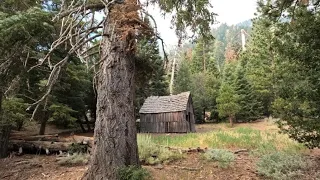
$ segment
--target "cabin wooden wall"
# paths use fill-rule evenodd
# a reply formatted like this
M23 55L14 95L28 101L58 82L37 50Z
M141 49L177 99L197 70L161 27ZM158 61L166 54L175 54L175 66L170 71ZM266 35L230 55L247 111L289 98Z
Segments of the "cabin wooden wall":
M189 96L188 104L187 106L186 115L189 111L190 113L190 123L191 127L190 128L190 132L196 132L195 127L195 120L194 111L193 102L191 96Z
M150 114L141 114L140 117L140 131L146 133L179 133L190 132L190 129L189 124L185 119L185 112L169 112L167 113L160 113L154 114L156 113Z

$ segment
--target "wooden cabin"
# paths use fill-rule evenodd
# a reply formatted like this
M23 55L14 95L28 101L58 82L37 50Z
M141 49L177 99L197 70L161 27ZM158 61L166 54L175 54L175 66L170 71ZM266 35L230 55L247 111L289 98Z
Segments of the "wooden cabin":
M147 98L144 103L139 112L140 114L140 132L145 133L182 133L195 132L195 122L193 105L191 96L190 92L185 92L180 94L168 96L152 96Z

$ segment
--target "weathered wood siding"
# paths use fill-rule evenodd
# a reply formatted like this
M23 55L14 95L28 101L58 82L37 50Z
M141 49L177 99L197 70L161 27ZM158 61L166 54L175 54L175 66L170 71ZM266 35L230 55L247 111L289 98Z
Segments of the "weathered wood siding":
M196 132L195 127L195 119L194 112L193 101L190 95L189 97L187 108L186 112L187 111L186 115L189 111L190 115L190 120L191 130L189 131L193 132Z
M140 132L147 133L180 133L195 132L195 124L194 111L191 97L189 97L188 103L187 107L185 111L174 112L154 113L144 114L140 114Z
M185 120L185 116L184 112L170 112L166 113L148 114L141 114L140 117L140 124L141 132L150 133L171 133L169 132L175 133L190 132L190 130L189 123Z

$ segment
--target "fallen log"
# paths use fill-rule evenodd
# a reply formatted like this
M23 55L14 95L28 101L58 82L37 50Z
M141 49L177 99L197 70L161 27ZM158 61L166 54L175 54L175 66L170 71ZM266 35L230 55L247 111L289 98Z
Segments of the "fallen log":
M33 153L37 153L46 152L46 154L48 154L56 152L60 152L60 151L64 152L68 151L69 147L74 143L70 142L60 142L40 141L29 141L17 140L13 140L9 142L9 150L12 151L19 151L19 153L26 153L24 152Z
M16 137L14 136L10 137L10 140L15 140L32 141L43 141L60 142L67 142L64 139L60 138L59 138L58 134L54 134L56 135L42 135L22 137Z
M76 136L76 135L68 137L59 137L58 133L54 135L41 135L33 136L21 137L14 136L10 137L10 141L20 140L21 141L41 141L58 142L66 142L82 144L88 144L88 146L92 147L93 145L93 139L89 137L83 136Z

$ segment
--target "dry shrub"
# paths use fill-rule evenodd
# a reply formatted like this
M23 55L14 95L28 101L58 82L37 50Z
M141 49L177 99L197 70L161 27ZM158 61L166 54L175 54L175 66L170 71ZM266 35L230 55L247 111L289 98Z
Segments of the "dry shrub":
M58 160L58 164L62 166L69 166L86 165L88 163L90 156L89 154L83 153L75 153L71 155L68 154L67 156L59 158Z

